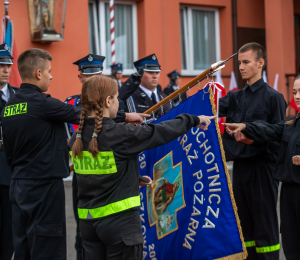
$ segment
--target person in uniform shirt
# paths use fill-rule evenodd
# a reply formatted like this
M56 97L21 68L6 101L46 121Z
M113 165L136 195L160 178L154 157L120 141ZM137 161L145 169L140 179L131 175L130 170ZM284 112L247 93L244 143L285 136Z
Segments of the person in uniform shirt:
M161 67L155 54L152 54L133 63L138 72L143 68L143 75L139 86L134 85L132 86L123 85L128 89L137 89L126 101L126 105L129 112L135 112L142 113L144 112L159 102L167 96L159 91L158 92L157 86L159 82ZM163 107L163 111L159 110L155 116L159 117L170 110L170 105L168 104Z
M1 119L0 121L0 259L7 260L12 258L13 252L12 224L12 207L9 201L9 188L11 177L11 169L6 160L3 149L3 144L1 126ZM11 65L13 64L12 60L13 58L8 50L8 47L6 44L0 45L0 115L4 107L8 100L20 89L12 86L8 83L11 72Z
M97 75L103 75L103 63L106 57L98 55L90 54L73 63L73 64L78 66L78 72L79 70L78 79L82 85L89 77ZM73 209L76 222L77 226L76 229L76 233L75 248L77 252L77 260L82 259L82 244L80 236L79 227L79 220L77 207L78 203L78 198L77 193L78 193L76 173L74 173L72 181L72 185L73 189L72 191L73 205ZM116 123L121 122L136 123L140 124L144 121L142 116L150 116L148 115L142 115L135 113L124 113L124 105L123 101L119 100L120 104L117 115L118 116L114 119ZM79 107L81 110L81 94L77 94L67 98L65 103L73 105ZM78 127L78 124L66 124L67 128L67 134L70 140L71 136Z
M64 122L79 123L80 109L56 99L45 93L48 89L52 78L51 73L51 63L52 57L47 51L40 49L29 49L20 54L18 61L18 68L22 81L20 89L6 104L1 116L3 133L3 142L6 159L12 170L12 179L10 185L10 200L12 204L12 212L14 255L14 259L49 259L66 260L66 230L64 185L62 178L69 177L69 159L68 146L65 133Z
M180 82L180 75L178 71L176 70L173 71L167 75L170 79L170 83L168 85L164 90L164 94L168 95L167 96L171 94L180 88L179 84ZM185 92L181 94L181 101L183 101L187 99L186 93ZM174 106L177 106L180 102L179 103L179 98L177 98L172 102L174 102Z
M110 66L111 68L111 77L117 81L119 88L121 88L123 83L122 82L121 80L123 75L123 65L120 63L118 63Z
M224 148L227 161L234 161L233 168L233 190L237 206L249 259L279 259L279 234L277 212L278 181L273 179L275 171L275 165L279 147L279 142L263 143L251 140L243 136L243 139L239 138L241 134L235 135L231 135L225 132L223 138ZM226 123L232 123L251 122L259 120L272 124L276 124L285 119L286 109L287 105L282 94L267 85L262 78L262 70L265 66L266 62L266 54L264 48L257 43L248 43L241 47L238 52L239 69L242 77L246 82L245 88L239 90L230 92L219 101L219 117L226 117Z
M86 260L101 259L117 260L122 259L131 259L142 260L143 238L139 213L140 204L138 162L137 155L144 150L154 148L167 143L186 133L193 127L199 127L206 130L211 121L214 117L198 116L182 114L171 120L153 125L135 126L124 123L116 124L113 120L116 116L118 109L118 87L115 81L110 78L95 76L87 80L83 85L82 100L82 111L79 127L73 135L69 144L75 169L78 175L78 194L79 198L78 211L80 222L80 231ZM83 165L81 161L83 157L89 163ZM153 181L148 176L149 184Z
M280 201L281 230L283 248L286 259L300 259L300 249L299 245L300 237L300 177L300 126L299 113L296 117L288 121L283 121L274 125L263 121L240 123L242 124L226 124L227 126L226 130L228 133L237 134L241 132L248 138L266 145L267 143L276 141L280 143L280 147L275 168L275 179L282 182ZM300 108L300 75L295 79L293 90L294 94L294 98L298 108Z

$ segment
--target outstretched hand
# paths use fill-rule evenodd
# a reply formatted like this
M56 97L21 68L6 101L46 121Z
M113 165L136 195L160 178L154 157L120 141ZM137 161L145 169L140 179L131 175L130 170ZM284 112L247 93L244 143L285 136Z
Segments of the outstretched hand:
M197 127L203 130L207 130L209 125L210 125L211 121L211 120L216 118L216 116L207 116L201 115L203 116L198 116L198 117L200 120L200 122L198 126Z
M254 141L248 138L242 133L240 132L242 131L246 128L246 124L242 123L223 123L225 124L222 124L226 126L226 131L227 133L232 135L233 133L237 142L239 142L247 144L253 144Z
M223 123L223 126L224 124L226 128L226 132L229 134L235 134L242 131L246 128L246 125L242 123Z
M126 116L125 121L128 123L134 123L138 125L141 125L143 123L144 119L144 117L148 118L148 117L152 116L148 114L134 113L125 113Z
M299 166L300 164L300 156L298 155L292 157L293 164Z

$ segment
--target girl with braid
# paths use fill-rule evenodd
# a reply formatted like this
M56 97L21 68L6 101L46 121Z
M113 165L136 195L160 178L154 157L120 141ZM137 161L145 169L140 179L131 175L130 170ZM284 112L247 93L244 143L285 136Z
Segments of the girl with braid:
M139 126L135 126L124 123L116 123L112 120L116 117L118 109L118 86L114 79L103 76L93 76L84 83L82 90L82 111L79 127L70 140L70 148L78 183L78 212L80 220L80 233L83 243L84 259L88 260L103 259L115 260L124 259L142 259L143 238L139 213L140 204L139 185L151 185L152 181L148 176L149 183L139 183L139 176L137 155L144 150L151 149L167 143L186 133L193 127L199 127L205 131L214 117L198 116L182 114L171 120L156 124L151 124Z

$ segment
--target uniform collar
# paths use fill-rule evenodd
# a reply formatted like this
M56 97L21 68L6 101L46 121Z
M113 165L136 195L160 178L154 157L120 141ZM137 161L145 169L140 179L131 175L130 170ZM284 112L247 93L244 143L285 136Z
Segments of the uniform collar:
M262 78L260 79L254 83L250 86L246 83L245 86L244 90L247 90L245 89L250 88L252 92L254 92L266 83L264 82L263 78Z
M152 91L146 88L141 85L140 86L140 87L145 94L150 98L151 101L152 99L151 95L152 95ZM157 88L155 88L155 90L153 92L155 94L157 102L159 102L160 99L158 95Z
M40 88L37 86L32 84L26 83L22 83L20 87L20 89L30 89L35 90L41 93L42 92Z
M4 96L8 96L9 91L7 82L6 85L1 89L0 90L3 92Z

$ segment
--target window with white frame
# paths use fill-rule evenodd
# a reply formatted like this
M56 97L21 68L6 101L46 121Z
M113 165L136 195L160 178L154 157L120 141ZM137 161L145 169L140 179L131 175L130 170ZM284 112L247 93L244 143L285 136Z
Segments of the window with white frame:
M194 7L187 7L183 6L180 8L181 36L181 63L182 75L197 75L208 68L212 64L216 62L220 59L219 28L219 18L217 9Z
M115 41L115 47L116 63L123 63L123 75L129 75L135 71L133 64L134 61L138 59L137 36L137 24L136 3L132 2L121 2L115 1L114 6ZM104 74L110 74L111 56L111 47L110 24L110 14L109 1L103 1L89 0L89 27L90 49L90 53L101 55L106 57L104 64Z

